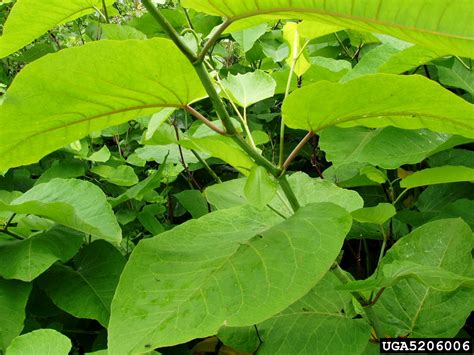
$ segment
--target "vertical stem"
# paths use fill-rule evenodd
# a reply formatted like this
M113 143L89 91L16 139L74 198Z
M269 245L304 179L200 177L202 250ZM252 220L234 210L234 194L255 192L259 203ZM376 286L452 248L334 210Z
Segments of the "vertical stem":
M300 207L299 203L292 189L287 180L286 175L282 175L278 180L282 189L284 192L291 205L292 209L296 212Z
M110 23L110 19L108 13L107 7L105 1L106 0L102 0L102 5L104 13L105 18L107 23Z

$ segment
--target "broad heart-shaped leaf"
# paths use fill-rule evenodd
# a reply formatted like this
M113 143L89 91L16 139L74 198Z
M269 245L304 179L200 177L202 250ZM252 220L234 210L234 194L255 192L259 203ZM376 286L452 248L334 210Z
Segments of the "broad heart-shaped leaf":
M401 76L386 74L377 74L362 77L343 84L339 83L321 82L307 86L295 91L285 100L282 110L285 122L290 128L301 129L317 132L325 128L337 125L343 127L364 126L374 128L393 126L404 129L417 129L426 128L436 132L441 132L459 135L474 139L474 105L470 104L442 87L438 84L424 77L416 75L410 76Z
M282 355L293 354L325 354L330 355L363 354L370 337L371 327L364 319L352 319L346 310L351 304L352 297L349 292L335 290L341 283L330 271L308 294L285 310L257 326L262 343L257 354L267 355L278 354Z
M356 163L367 163L387 169L394 169L406 164L415 164L440 151L462 144L468 143L472 140L443 133L438 133L427 130L405 130L393 127L387 127L373 130L363 127L342 128L338 127L331 127L321 131L320 136L321 149L326 153L327 159L337 166Z
M362 198L357 192L343 189L328 181L310 177L304 173L299 172L289 176L288 181L294 192L301 206L304 206L312 203L329 202L336 204L344 208L350 212L362 208L364 203ZM230 208L246 204L248 202L245 196L244 189L246 183L246 179L235 179L208 187L205 191L205 195L209 203L218 209L223 209ZM286 211L289 203L283 204L279 195L271 201L270 205L279 211ZM283 196L283 192L281 191L280 195ZM287 211L291 214L291 210Z
M16 279L24 281L31 281L50 267L54 263L59 260L65 262L72 258L78 251L84 239L84 235L66 228L57 226L50 230L21 241L16 241L0 244L0 276L6 279Z
M37 185L22 195L9 203L5 203L0 200L0 210L4 210L11 211L22 214L32 214L51 219L58 223L71 228L109 241L115 243L119 243L121 239L121 230L115 217L111 207L108 203L105 195L101 189L95 185L85 181L73 179L54 179L49 182Z
M376 0L368 2L364 0L334 0L330 1L320 0L184 0L182 5L211 14L226 17L231 21L236 23L228 30L233 31L246 26L274 19L291 18L311 20L352 29L386 34L430 48L435 48L447 53L470 57L474 56L474 28L470 25L474 14L474 10L470 0L442 0L434 2L430 0ZM252 20L248 18L258 16Z
M292 216L284 221L270 210L259 211L247 206L211 213L198 220L193 220L151 239L141 241L135 249L122 275L112 306L112 314L109 326L109 351L114 354L124 354L132 352L144 352L151 348L181 343L197 338L213 335L224 324L231 326L248 326L264 320L285 308L307 293L328 270L338 254L346 234L351 227L351 219L348 213L340 207L329 203L321 203L304 206Z
M120 275L125 265L125 259L115 247L105 241L99 240L85 247L74 259L75 269L68 266L60 265L54 266L39 278L39 285L59 308L79 318L97 319L105 327L107 326L110 314L110 307Z
M84 46L67 49L40 59L25 67L16 78L6 94L6 98L0 108L0 156L0 171L12 167L34 163L47 154L83 137L92 132L116 125L141 116L150 115L159 111L164 107L181 107L206 96L205 92L192 66L171 41L164 39L152 39L150 40L102 41L89 43ZM77 80L79 74L81 80Z
M465 166L444 166L440 167L430 168L418 171L408 176L401 181L400 186L404 188L412 188L422 186L458 182L474 182L474 168L470 168Z
M33 41L51 29L61 24L72 21L89 13L95 12L97 8L102 8L102 0L44 0L40 2L33 0L18 0L13 7L5 23L3 31L3 35L0 39L0 58L10 55ZM105 0L105 5L112 5L116 0Z
M24 334L14 339L11 344L7 349L6 354L11 355L22 355L26 354L35 355L68 355L72 347L71 341L69 338L55 330L51 329L39 329L32 332Z
M387 288L374 306L374 310L381 322L384 336L437 337L454 337L464 324L466 319L474 307L474 288L459 288L453 292L445 292L437 291L413 278L409 278L400 281L391 287ZM388 265L396 261L412 262L428 267L442 268L447 271L462 276L473 277L472 261L473 235L468 225L460 219L446 219L428 223L402 238L388 251L383 260L382 265Z
M0 324L0 350L4 350L16 336L20 334L24 326L25 313L25 309L31 289L31 284L15 280L5 280L0 277L0 319L2 320Z
M245 108L253 104L273 96L275 92L276 84L275 80L268 74L258 69L257 71L245 74L229 75L226 79L222 80L222 85L232 101L238 105ZM223 92L222 95L226 96Z

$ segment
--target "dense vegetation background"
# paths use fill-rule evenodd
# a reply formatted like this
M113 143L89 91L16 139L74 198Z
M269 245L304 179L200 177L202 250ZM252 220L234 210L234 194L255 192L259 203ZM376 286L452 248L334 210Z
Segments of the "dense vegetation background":
M328 5L320 1L182 1L52 1L2 1L0 5L0 179L0 354L108 354L146 353L179 354L376 354L382 337L473 337L474 281L472 257L474 216L474 142L473 7L471 1L371 1L336 1Z

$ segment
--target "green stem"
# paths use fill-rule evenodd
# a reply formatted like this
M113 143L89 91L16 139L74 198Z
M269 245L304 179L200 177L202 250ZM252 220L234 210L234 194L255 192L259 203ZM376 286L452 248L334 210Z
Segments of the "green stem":
M200 62L204 61L205 57L207 54L211 49L227 27L232 23L230 20L226 19L216 31L213 35L206 43L196 59L196 63L200 63Z
M167 19L161 13L156 6L152 4L151 0L142 0L142 2L145 7L154 19L162 26L164 30L170 38L187 58L192 62L196 62L197 58L191 49L184 43L179 35Z
M107 23L110 23L110 19L108 13L107 7L105 1L106 0L102 0L102 5L104 13L105 18Z
M278 180L282 189L284 192L291 205L292 209L296 212L300 207L299 203L292 189L287 180L286 175L282 175Z
M219 177L212 169L209 165L196 151L191 149L191 151L193 154L204 167L215 181L218 183L222 183L221 179Z

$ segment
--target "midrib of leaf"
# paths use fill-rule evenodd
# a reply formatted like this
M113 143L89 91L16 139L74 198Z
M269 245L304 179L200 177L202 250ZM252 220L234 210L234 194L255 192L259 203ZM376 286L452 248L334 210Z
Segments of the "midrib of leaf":
M95 289L83 275L78 271L76 271L76 272L86 284L92 291L96 297L97 297L104 308L107 314L110 316L110 312L107 307L107 306L99 295L96 291Z
M183 108L183 105L163 104L150 104L148 105L137 106L116 110L107 112L83 118L67 124L65 124L48 129L39 131L24 138L13 145L8 147L6 151L5 149L2 153L5 153L18 146L24 143L32 138L66 128L72 127L75 125L109 116L111 116L125 112L138 111L145 109L154 108L164 108L168 107Z
M379 25L396 28L402 31L411 31L423 33L449 38L473 41L474 37L452 34L409 26L405 26L375 19L364 17L344 14L322 10L307 8L279 7L281 8L261 9L254 11L247 12L242 14L233 16L228 18L229 25L234 22L250 17L261 15L284 12L313 13L320 15L359 21L376 25ZM377 10L377 16L380 14ZM324 8L326 3L324 2ZM442 16L439 17L441 20ZM220 13L224 16L226 15Z

